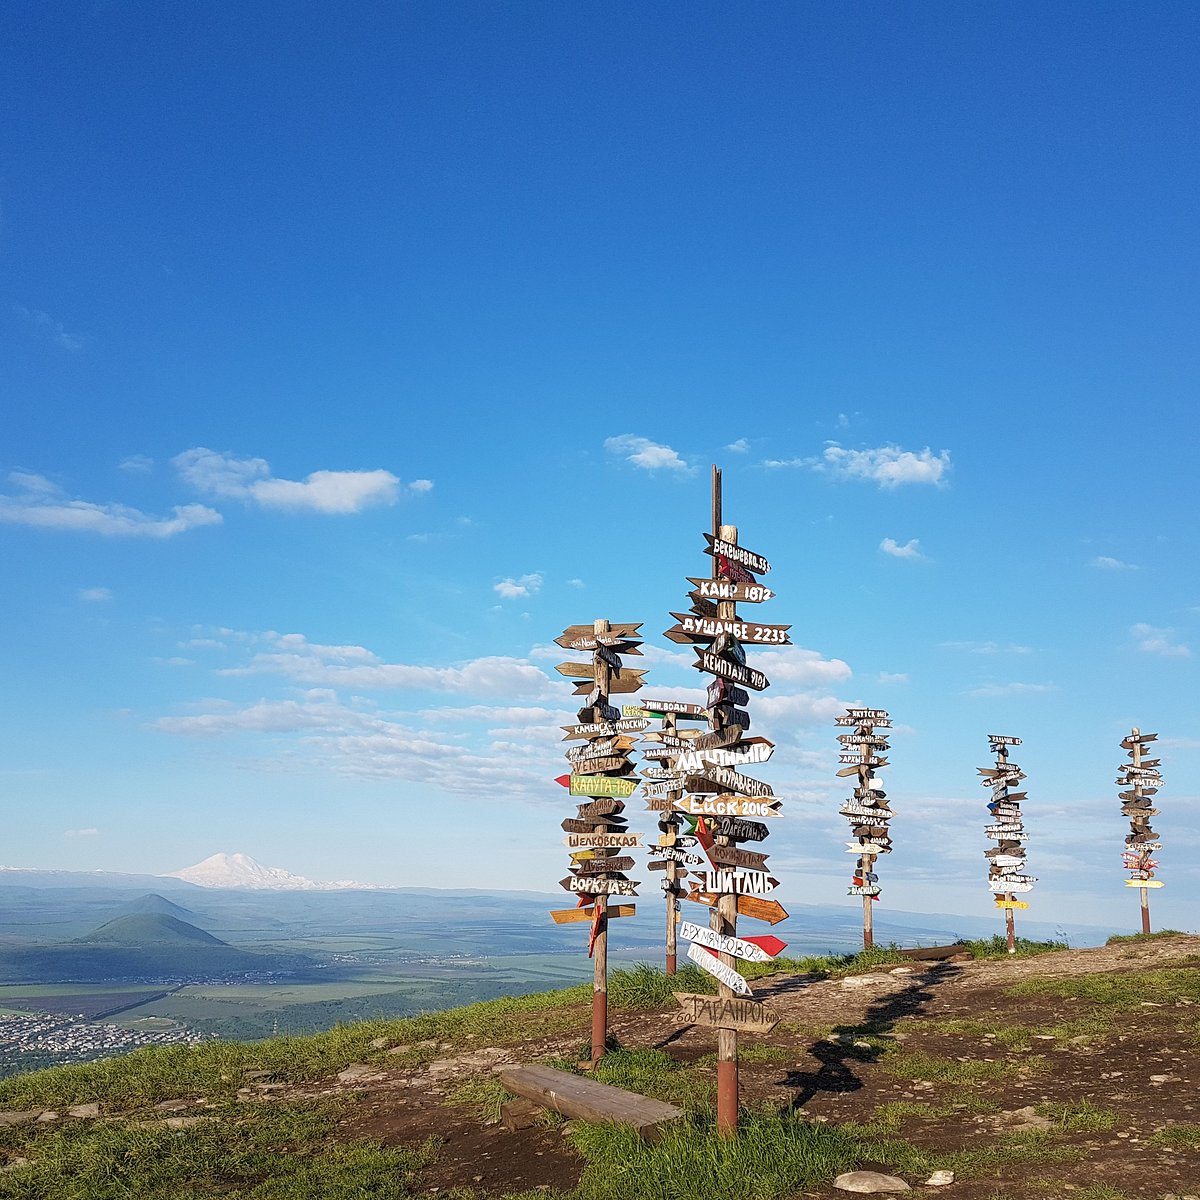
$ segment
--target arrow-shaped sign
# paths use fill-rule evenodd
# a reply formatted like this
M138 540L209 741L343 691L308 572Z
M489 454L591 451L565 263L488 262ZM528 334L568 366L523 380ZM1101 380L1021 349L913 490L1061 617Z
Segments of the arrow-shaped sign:
M738 972L705 952L703 948L695 943L691 943L686 955L703 970L742 996L751 996L752 992L747 982Z

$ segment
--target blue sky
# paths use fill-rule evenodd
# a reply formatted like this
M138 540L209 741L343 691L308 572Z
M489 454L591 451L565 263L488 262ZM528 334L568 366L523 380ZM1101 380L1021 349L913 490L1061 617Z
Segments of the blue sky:
M1195 46L1200 17L1193 5L214 4L190 8L107 2L9 6L0 18L0 100L8 117L0 167L0 546L8 586L0 590L0 772L8 865L168 871L228 849L311 876L418 885L553 888L563 869L560 725L572 711L551 641L567 623L643 620L652 693L685 698L701 681L661 633L704 567L709 463L723 466L727 517L774 564L763 619L791 624L794 649L751 655L775 685L750 713L779 749L756 773L788 801L768 843L784 903L845 899L834 716L849 702L890 709L896 726L888 778L896 852L880 863L884 907L989 912L983 837L987 733L1019 735L1038 919L1136 921L1136 894L1121 887L1117 744L1133 724L1159 733L1164 776L1156 921L1186 925L1198 876L1196 652L1200 645L1195 482L1198 296Z

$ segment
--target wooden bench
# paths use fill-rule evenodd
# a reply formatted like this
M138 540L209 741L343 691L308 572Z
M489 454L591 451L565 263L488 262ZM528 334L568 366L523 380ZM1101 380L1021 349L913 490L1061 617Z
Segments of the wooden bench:
M544 1066L503 1065L496 1068L497 1077L508 1091L565 1116L589 1121L612 1122L633 1127L645 1140L656 1141L662 1125L680 1119L683 1115L682 1110L674 1106L590 1079Z

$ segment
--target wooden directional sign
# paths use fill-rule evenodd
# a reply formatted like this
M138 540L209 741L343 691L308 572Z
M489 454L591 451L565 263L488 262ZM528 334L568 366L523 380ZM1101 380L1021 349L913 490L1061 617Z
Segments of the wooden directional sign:
M571 774L569 785L569 793L573 796L605 796L630 797L638 785L638 780L602 775L581 775Z
M700 752L707 761L719 766L730 767L766 762L770 759L776 746L764 737L751 737L743 740L731 748L714 748Z
M709 733L700 735L692 739L689 749L696 750L704 750L714 748L722 748L738 743L744 735L741 728L736 726L719 729Z
M640 690L643 685L641 678L645 671L632 671L624 670L618 675L615 671L607 686L609 695L630 693ZM574 694L592 696L592 691L589 691L587 681L582 681L576 684ZM588 703L594 703L593 699Z
M769 831L767 826L758 821L728 816L723 816L710 823L714 836L726 837L736 841L752 841L757 842L765 839Z
M989 887L991 891L1003 893L1008 892L1024 892L1031 891L1033 887L1033 883L1019 883L1015 884L1001 879L989 880Z
M565 732L564 741L577 739L638 733L649 727L649 719L621 719L610 722L597 722L562 726Z
M1165 886L1164 881L1155 879L1146 879L1142 880L1136 879L1127 879L1124 886L1131 887L1158 888Z
M714 556L720 556L733 563L738 563L756 574L764 574L770 571L770 564L766 558L740 546L705 532L705 537L708 544L705 551Z
M705 765L699 777L689 776L688 790L697 791L709 791L723 789L754 797L767 798L774 797L773 789L765 782L743 774L729 767L715 765Z
M1029 909L1029 903L1025 901L1012 900L997 896L994 902L997 909Z
M769 681L763 673L752 668L733 662L707 650L697 648L698 661L693 665L698 670L724 678L760 692L770 686Z
M713 641L722 634L727 634L741 642L766 645L791 645L789 634L790 625L771 625L728 619L671 612L671 616L678 622L664 635L671 640L684 645L692 641Z
M569 661L557 664L555 669L561 674L567 677L585 679L589 681L594 680L595 670L594 664L582 662Z
M767 854L740 849L734 846L715 844L708 851L708 857L715 863L723 866L748 868L760 870L765 869Z
M560 886L570 892L591 895L613 895L636 896L637 881L623 879L611 879L583 877L571 875L560 881Z
M550 914L556 924L575 923L594 920L594 907L587 906L561 910L550 910ZM617 918L633 916L636 912L636 906L632 904L624 905L619 904L615 905L606 905L605 916L609 918Z
M719 795L687 795L672 801L673 810L697 816L770 818L779 815L780 801L770 801L723 794Z
M650 700L643 700L641 707L658 714L673 714L685 716L703 717L707 714L704 707L698 704L672 700L658 699Z
M624 800L613 798L601 798L586 804L578 805L578 814L580 818L597 817L603 817L622 813L625 807Z
M762 895L774 890L779 884L778 880L770 876L764 871L736 868L722 868L703 872L701 886L704 891L716 893Z
M570 833L561 841L570 849L604 848L627 849L642 846L642 834L622 831L609 831L595 832L590 825L588 831Z
M617 856L608 858L598 858L577 864L575 869L582 875L601 874L607 872L615 872L620 873L634 868L634 858L626 856Z
M876 884L868 884L866 885L853 885L849 886L847 894L852 895L875 897L881 895L881 888Z
M632 623L616 623L610 622L608 630L604 637L615 638L622 641L641 640L637 632L641 627L642 622ZM555 642L564 647L570 642L580 638L596 638L594 625L584 625L580 624L567 627Z
M584 759L571 764L572 770L572 778L580 778L612 771L629 772L633 770L632 763L626 755L611 755Z
M1157 734L1153 733L1145 733L1134 735L1132 734L1123 739L1120 744L1122 748L1129 750L1139 745L1144 745L1152 741L1157 740Z
M758 603L774 598L775 593L764 585L757 583L745 583L726 580L715 580L689 577L687 581L694 586L693 597L717 601L742 601L752 603Z
M686 940L693 942L716 952L729 954L747 961L768 962L775 956L752 942L733 936L719 934L706 927L684 920L678 927L679 935Z
M739 915L757 919L773 925L785 920L789 915L779 902L751 895L739 894L737 898L737 911ZM711 908L717 905L719 898L717 894L694 889L684 897L690 901L702 904Z
M710 708L721 703L727 703L737 705L746 705L749 700L749 694L725 680L719 678L713 680L707 687L707 700Z
M772 1031L781 1019L781 1014L758 1001L741 998L725 998L709 995L675 992L674 996L687 1020L694 1024L743 1032L766 1034Z
M656 850L662 857L678 864L689 866L697 866L703 864L703 858L686 850L672 847L660 847Z
M703 948L694 942L688 947L687 956L703 970L740 995L751 996L752 992L746 980L734 969L722 963L717 959L706 953Z

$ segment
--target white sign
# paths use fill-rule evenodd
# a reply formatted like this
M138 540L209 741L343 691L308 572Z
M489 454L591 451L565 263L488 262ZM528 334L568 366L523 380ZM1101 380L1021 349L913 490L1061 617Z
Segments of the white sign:
M753 994L747 982L736 970L722 963L698 944L694 942L689 945L687 956L702 969L739 994L748 997Z
M688 921L683 921L678 928L679 935L687 940L748 961L761 962L769 961L774 957L760 947L733 936L720 934L707 928Z

